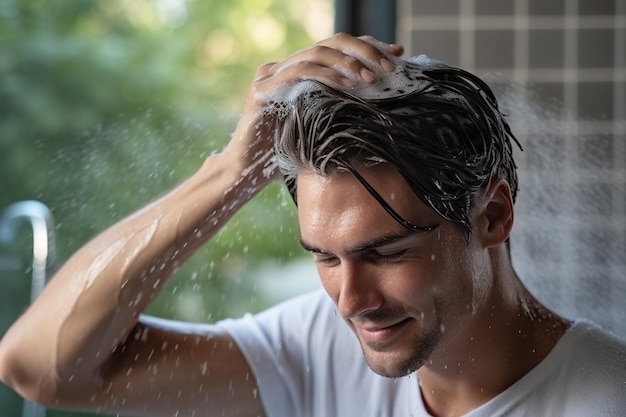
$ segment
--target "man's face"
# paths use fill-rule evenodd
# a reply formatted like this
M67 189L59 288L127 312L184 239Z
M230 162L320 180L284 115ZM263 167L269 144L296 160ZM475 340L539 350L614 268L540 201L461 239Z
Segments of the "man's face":
M323 286L337 305L339 312L358 337L368 364L376 372L384 376L396 377L409 374L437 355L444 355L459 348L459 330L476 307L482 303L488 290L486 251L473 239L468 240L459 228L444 220L419 200L395 169L387 166L359 169L359 173L369 182L397 213L414 225L433 229L429 231L413 232L398 224L351 173L337 173L325 178L311 173L300 174L297 181L299 218L303 246L313 254Z

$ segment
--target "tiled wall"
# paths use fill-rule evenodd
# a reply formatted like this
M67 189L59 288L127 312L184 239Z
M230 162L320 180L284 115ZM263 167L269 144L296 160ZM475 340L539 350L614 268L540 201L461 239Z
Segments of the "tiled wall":
M626 0L397 0L398 20L397 40L405 45L411 54L423 53L469 70L486 79L498 94L525 151L517 153L521 185L517 206L518 212L512 245L515 265L523 279L538 297L560 312L572 316L586 316L626 336Z

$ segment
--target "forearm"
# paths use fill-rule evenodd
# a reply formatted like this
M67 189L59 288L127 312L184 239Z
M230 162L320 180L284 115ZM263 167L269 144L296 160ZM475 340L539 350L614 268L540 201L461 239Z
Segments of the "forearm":
M94 378L100 368L110 357L115 347L123 342L136 323L139 314L167 281L176 267L187 259L194 251L219 230L226 221L262 187L263 180L251 188L252 179L241 175L236 162L221 154L209 159L197 173L168 194L131 216L113 226L95 238L70 258L48 285L41 296L6 334L0 345L2 366L12 368L8 373L0 368L0 377L5 378L19 390L21 385L31 388L57 380L89 385L96 382ZM33 378L46 380L33 383Z

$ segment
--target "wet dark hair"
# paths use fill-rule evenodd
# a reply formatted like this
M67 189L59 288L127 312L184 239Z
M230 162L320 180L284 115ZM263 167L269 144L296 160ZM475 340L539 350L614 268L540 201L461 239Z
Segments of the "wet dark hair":
M418 229L397 214L372 186L357 173L355 167L389 163L396 168L420 200L444 218L460 226L469 235L472 229L469 213L480 191L494 179L507 180L515 199L518 182L511 141L519 145L498 107L494 94L481 79L463 70L441 64L420 70L419 86L411 91L396 91L384 98L366 99L318 83L314 89L307 89L286 105L282 103L275 143L277 162L291 196L297 204L296 176L303 171L325 176L337 171L350 171L395 219L408 228Z

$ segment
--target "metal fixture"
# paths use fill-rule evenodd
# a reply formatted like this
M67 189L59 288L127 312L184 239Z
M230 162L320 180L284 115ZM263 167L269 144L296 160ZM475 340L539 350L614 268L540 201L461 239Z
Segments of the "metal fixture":
M31 278L30 299L31 304L39 296L56 265L56 253L54 223L53 217L47 206L37 201L30 200L14 203L4 211L0 220L0 243L9 245L14 242L20 225L27 222L31 225L33 237L32 270ZM45 408L29 401L24 402L22 417L43 417L47 414Z

